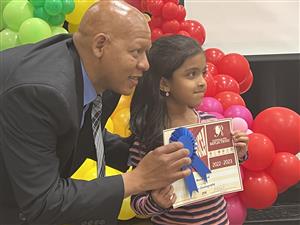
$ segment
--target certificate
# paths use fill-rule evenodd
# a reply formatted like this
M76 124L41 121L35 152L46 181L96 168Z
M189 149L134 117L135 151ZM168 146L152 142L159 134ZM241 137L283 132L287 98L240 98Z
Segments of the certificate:
M238 158L234 145L231 133L231 119L224 119L206 123L196 124L185 126L193 135L195 142L195 153L202 161L211 172L206 175L207 181L203 180L199 174L193 168L192 171L198 191L193 191L191 195L190 195L184 179L176 181L173 185L177 198L176 203L172 206L175 208L195 202L207 199L216 196L239 191L242 191L243 189ZM163 130L164 145L170 143L170 137L176 128Z

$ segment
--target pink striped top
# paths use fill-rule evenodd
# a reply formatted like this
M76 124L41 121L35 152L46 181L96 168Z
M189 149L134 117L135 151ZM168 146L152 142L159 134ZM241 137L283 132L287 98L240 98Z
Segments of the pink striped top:
M172 208L168 209L164 209L157 205L151 197L150 192L145 193L140 193L140 194L131 196L131 206L136 213L138 215L150 217L152 222L157 225L185 225L189 224L194 225L229 225L226 210L226 203L224 197L220 196L201 201L174 209ZM129 165L136 167L139 162L146 155L146 151L140 143L136 141L130 149ZM203 121L214 118L215 117L206 113L199 112L199 116L202 122Z

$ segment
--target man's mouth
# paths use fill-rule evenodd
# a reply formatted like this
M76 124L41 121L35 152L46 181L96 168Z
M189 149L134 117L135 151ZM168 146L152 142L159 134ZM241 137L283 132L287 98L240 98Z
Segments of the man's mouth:
M133 80L138 81L139 78L141 78L141 76L129 76L129 79Z

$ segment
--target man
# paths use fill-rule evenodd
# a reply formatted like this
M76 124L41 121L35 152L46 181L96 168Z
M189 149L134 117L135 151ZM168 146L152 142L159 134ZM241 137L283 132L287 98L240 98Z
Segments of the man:
M187 150L182 148L181 144L175 143L155 149L147 155L135 170L114 177L102 177L105 163L124 171L127 169L128 144L116 136L109 134L104 128L106 121L114 109L121 94L128 95L132 92L142 74L149 66L145 52L150 48L150 31L143 15L133 7L121 1L101 1L96 3L88 10L83 18L78 31L74 36L60 35L32 45L27 45L1 52L0 99L0 132L1 137L0 154L0 224L70 224L74 223L91 224L115 224L124 197L140 192L163 187L190 174L189 170L180 171L181 167L190 163ZM100 177L92 181L82 181L69 178L87 157L97 159ZM95 125L93 119L96 114L101 116L101 124ZM97 106L99 111L93 113Z

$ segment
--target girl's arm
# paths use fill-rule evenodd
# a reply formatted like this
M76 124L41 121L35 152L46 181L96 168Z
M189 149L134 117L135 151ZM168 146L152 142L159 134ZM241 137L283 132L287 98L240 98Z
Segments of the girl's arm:
M166 209L163 208L156 204L152 197L150 192L145 192L134 195L131 196L131 207L135 212L138 215L142 216L151 217L151 216L163 213ZM134 142L132 146L129 150L129 160L128 164L134 168L137 166L140 161L146 154L146 152L139 142Z

